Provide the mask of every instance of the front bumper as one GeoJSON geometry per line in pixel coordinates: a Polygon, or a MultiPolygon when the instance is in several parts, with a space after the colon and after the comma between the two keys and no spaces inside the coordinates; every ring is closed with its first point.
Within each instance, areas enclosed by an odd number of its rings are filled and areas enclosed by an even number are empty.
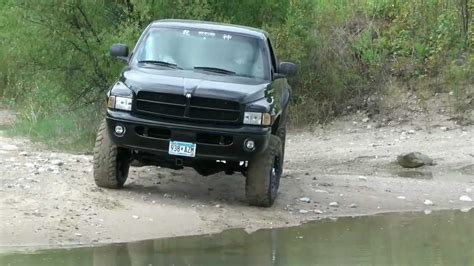
{"type": "Polygon", "coordinates": [[[269,139],[271,132],[271,128],[267,127],[248,126],[244,125],[237,127],[205,126],[190,124],[186,124],[186,122],[172,123],[144,117],[126,112],[108,110],[106,119],[109,134],[114,143],[118,146],[165,157],[180,157],[168,154],[169,144],[170,140],[196,143],[196,155],[194,158],[184,157],[188,159],[243,161],[248,161],[267,148],[269,139]],[[251,138],[255,143],[255,150],[251,151],[247,151],[244,147],[244,141],[251,138]],[[118,124],[126,128],[125,133],[121,136],[117,136],[113,131],[118,124]],[[214,143],[208,140],[213,140],[219,137],[226,140],[220,143],[214,143]],[[149,134],[146,132],[160,132],[160,134],[149,134]]]}

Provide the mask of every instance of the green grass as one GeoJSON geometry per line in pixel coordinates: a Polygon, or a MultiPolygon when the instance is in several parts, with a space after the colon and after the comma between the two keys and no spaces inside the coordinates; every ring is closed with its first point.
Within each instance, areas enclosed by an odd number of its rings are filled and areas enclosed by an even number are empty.
{"type": "Polygon", "coordinates": [[[69,113],[70,114],[58,115],[54,115],[50,117],[40,119],[34,122],[20,117],[11,128],[7,129],[6,134],[12,136],[22,136],[27,137],[33,141],[43,143],[49,148],[54,150],[80,152],[90,152],[93,148],[96,132],[97,125],[100,120],[100,118],[95,115],[88,118],[81,113],[77,114],[69,113]]]}

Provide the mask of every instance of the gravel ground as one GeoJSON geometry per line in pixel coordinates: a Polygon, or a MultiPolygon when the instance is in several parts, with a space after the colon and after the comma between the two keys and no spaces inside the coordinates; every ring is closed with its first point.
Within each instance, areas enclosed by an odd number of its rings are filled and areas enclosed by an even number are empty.
{"type": "Polygon", "coordinates": [[[326,127],[304,132],[291,132],[288,138],[285,170],[278,199],[272,209],[249,207],[245,201],[243,176],[219,174],[203,178],[190,169],[176,171],[154,167],[131,168],[130,176],[123,190],[107,190],[96,187],[92,177],[92,156],[60,153],[47,150],[25,139],[0,136],[0,250],[15,247],[35,247],[131,241],[135,240],[217,232],[231,228],[244,228],[249,231],[265,228],[289,226],[324,218],[417,210],[427,212],[439,209],[468,209],[474,207],[474,186],[474,126],[457,126],[451,121],[442,117],[428,126],[424,121],[381,126],[360,114],[345,118],[326,127]],[[437,165],[405,170],[395,163],[398,153],[418,151],[432,157],[437,165]]]}

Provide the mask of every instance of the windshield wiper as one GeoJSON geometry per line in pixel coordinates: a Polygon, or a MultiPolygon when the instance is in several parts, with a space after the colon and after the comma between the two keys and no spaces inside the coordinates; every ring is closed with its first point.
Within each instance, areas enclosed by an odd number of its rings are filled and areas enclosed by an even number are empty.
{"type": "Polygon", "coordinates": [[[138,63],[144,63],[153,64],[166,67],[177,69],[184,69],[175,64],[164,61],[154,60],[140,60],[142,61],[138,61],[138,63]]]}
{"type": "Polygon", "coordinates": [[[220,68],[210,67],[204,67],[198,66],[193,68],[197,70],[202,70],[206,71],[213,72],[221,74],[231,75],[235,75],[236,73],[232,71],[220,68]]]}

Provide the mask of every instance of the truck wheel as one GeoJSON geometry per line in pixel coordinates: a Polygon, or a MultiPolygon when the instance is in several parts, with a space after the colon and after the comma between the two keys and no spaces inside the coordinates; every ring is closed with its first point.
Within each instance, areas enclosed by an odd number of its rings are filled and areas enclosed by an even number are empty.
{"type": "Polygon", "coordinates": [[[281,166],[283,170],[285,154],[286,138],[286,123],[282,125],[280,129],[277,130],[277,134],[276,134],[280,139],[282,148],[281,165],[281,166]]]}
{"type": "Polygon", "coordinates": [[[122,188],[128,176],[131,154],[129,150],[127,149],[117,147],[111,140],[108,134],[106,124],[104,119],[99,128],[94,149],[93,166],[93,174],[96,185],[105,188],[122,188]]]}
{"type": "Polygon", "coordinates": [[[251,206],[268,207],[272,206],[276,198],[282,171],[282,147],[280,137],[273,135],[270,138],[269,145],[265,151],[264,151],[258,156],[249,162],[246,180],[246,196],[251,206]]]}

